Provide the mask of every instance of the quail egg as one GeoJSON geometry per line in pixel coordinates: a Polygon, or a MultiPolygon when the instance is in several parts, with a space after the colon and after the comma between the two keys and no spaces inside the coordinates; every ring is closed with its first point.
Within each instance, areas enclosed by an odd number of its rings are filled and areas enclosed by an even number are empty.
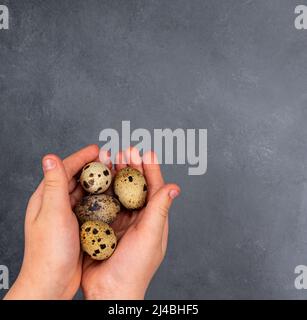
{"type": "Polygon", "coordinates": [[[92,162],[84,166],[81,173],[80,178],[80,183],[84,190],[92,194],[100,194],[107,190],[111,184],[112,178],[111,171],[103,164],[99,162],[92,162]]]}
{"type": "Polygon", "coordinates": [[[82,248],[92,259],[97,260],[104,260],[110,257],[113,253],[116,247],[117,243],[116,235],[111,227],[107,224],[101,221],[87,221],[81,226],[81,230],[80,235],[82,248]]]}
{"type": "Polygon", "coordinates": [[[81,223],[83,223],[90,220],[95,221],[102,221],[109,224],[113,222],[116,218],[116,217],[120,210],[120,204],[118,200],[114,197],[110,195],[104,194],[98,194],[96,195],[92,195],[84,197],[75,207],[74,211],[78,218],[81,223]]]}
{"type": "Polygon", "coordinates": [[[118,172],[115,177],[114,184],[114,192],[118,198],[122,205],[128,209],[139,209],[144,206],[146,200],[147,190],[147,184],[144,176],[136,169],[129,167],[125,167],[118,172]]]}

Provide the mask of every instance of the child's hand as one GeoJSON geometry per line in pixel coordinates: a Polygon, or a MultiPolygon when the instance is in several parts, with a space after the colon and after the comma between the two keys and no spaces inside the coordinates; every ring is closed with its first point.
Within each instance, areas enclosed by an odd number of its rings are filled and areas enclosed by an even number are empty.
{"type": "Polygon", "coordinates": [[[150,281],[163,259],[165,254],[168,236],[168,212],[174,198],[179,194],[180,190],[178,186],[173,184],[164,184],[162,175],[154,153],[146,153],[143,159],[143,163],[136,148],[129,148],[125,154],[121,153],[118,156],[118,160],[122,160],[116,167],[116,171],[126,166],[123,161],[125,157],[130,166],[135,168],[144,173],[147,181],[148,189],[147,206],[140,211],[131,213],[127,212],[121,212],[112,226],[119,239],[118,245],[114,253],[108,260],[101,262],[92,260],[89,256],[84,257],[82,280],[81,284],[84,292],[85,298],[90,299],[143,299],[147,288],[150,281]]]}
{"type": "Polygon", "coordinates": [[[25,247],[24,258],[20,274],[5,298],[10,299],[72,299],[80,285],[82,255],[80,251],[79,228],[77,220],[72,210],[73,205],[83,196],[81,188],[74,177],[85,164],[95,160],[98,156],[99,151],[97,146],[89,146],[70,156],[63,161],[54,155],[48,155],[43,158],[44,179],[32,196],[28,205],[25,224],[25,247]]]}
{"type": "MultiPolygon", "coordinates": [[[[74,177],[85,164],[96,160],[98,156],[98,146],[90,146],[74,154],[62,161],[54,155],[44,156],[43,163],[45,178],[30,199],[27,209],[25,227],[25,249],[24,258],[20,274],[5,298],[10,299],[71,299],[79,288],[82,270],[82,253],[80,252],[79,229],[78,222],[71,208],[81,199],[83,193],[81,188],[74,177]]],[[[168,211],[173,199],[180,193],[177,185],[165,185],[158,164],[153,163],[155,159],[152,153],[145,154],[143,165],[136,149],[132,149],[125,154],[131,166],[143,172],[147,180],[148,188],[148,202],[146,208],[132,214],[124,212],[119,215],[113,226],[120,240],[117,249],[110,259],[104,262],[98,262],[86,257],[83,266],[82,284],[86,298],[113,299],[126,299],[143,298],[150,280],[163,259],[166,249],[168,230],[168,211]]],[[[117,170],[125,166],[119,163],[117,170]]],[[[123,157],[122,153],[118,156],[123,157]]]]}

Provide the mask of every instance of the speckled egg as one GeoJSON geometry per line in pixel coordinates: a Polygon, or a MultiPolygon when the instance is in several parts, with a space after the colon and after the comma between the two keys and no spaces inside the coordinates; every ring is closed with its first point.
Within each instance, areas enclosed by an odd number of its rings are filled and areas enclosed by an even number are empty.
{"type": "Polygon", "coordinates": [[[80,235],[82,248],[92,259],[97,260],[104,260],[110,257],[113,253],[116,247],[117,243],[116,235],[111,227],[107,224],[101,221],[87,221],[81,226],[81,230],[80,235]]]}
{"type": "Polygon", "coordinates": [[[114,192],[117,196],[122,205],[128,209],[139,209],[143,207],[145,203],[146,199],[147,191],[147,184],[145,179],[143,175],[137,170],[133,168],[129,167],[125,167],[118,172],[115,177],[114,184],[114,192]]]}
{"type": "Polygon", "coordinates": [[[107,190],[111,184],[112,178],[111,171],[103,164],[99,162],[93,162],[86,165],[82,170],[80,177],[80,183],[84,190],[92,194],[100,194],[107,190]]]}
{"type": "Polygon", "coordinates": [[[117,199],[110,195],[102,194],[92,195],[83,198],[80,203],[77,204],[74,211],[77,216],[79,221],[83,223],[87,221],[102,221],[109,224],[113,222],[116,218],[116,217],[120,210],[120,204],[117,199]]]}

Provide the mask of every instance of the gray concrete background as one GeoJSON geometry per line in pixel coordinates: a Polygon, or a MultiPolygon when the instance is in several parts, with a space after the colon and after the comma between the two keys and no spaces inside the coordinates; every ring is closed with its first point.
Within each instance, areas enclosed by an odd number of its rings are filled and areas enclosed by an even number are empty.
{"type": "Polygon", "coordinates": [[[147,297],[152,299],[181,298],[209,299],[306,298],[307,292],[294,289],[294,267],[299,264],[307,264],[307,40],[307,32],[294,29],[294,7],[304,1],[277,0],[135,1],[62,0],[44,1],[2,1],[10,10],[10,31],[0,31],[0,167],[0,263],[8,266],[11,271],[11,283],[17,275],[23,255],[23,221],[27,200],[41,178],[40,158],[47,152],[57,153],[63,157],[88,143],[98,143],[99,132],[106,127],[120,129],[122,120],[132,120],[132,128],[208,128],[208,172],[203,176],[188,176],[185,166],[163,166],[166,179],[181,184],[182,194],[173,207],[170,220],[170,240],[167,256],[149,289],[147,297]]]}

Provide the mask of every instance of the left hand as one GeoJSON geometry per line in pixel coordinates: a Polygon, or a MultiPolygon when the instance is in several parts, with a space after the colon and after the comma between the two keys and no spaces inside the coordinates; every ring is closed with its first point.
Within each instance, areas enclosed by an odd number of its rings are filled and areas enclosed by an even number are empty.
{"type": "Polygon", "coordinates": [[[22,267],[17,280],[7,294],[5,299],[72,299],[80,285],[82,269],[82,254],[80,250],[79,229],[78,222],[72,208],[82,197],[83,190],[74,177],[85,164],[97,159],[99,152],[98,146],[91,145],[70,156],[63,161],[55,155],[48,155],[43,158],[44,179],[32,196],[27,207],[25,226],[25,249],[22,267]]]}

